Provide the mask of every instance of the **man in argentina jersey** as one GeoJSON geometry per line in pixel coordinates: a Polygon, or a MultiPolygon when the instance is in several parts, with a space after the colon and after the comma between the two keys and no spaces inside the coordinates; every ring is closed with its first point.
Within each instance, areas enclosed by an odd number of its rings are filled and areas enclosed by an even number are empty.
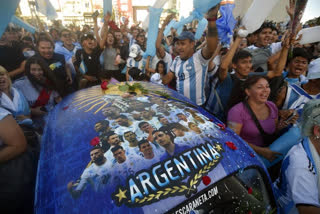
{"type": "Polygon", "coordinates": [[[92,163],[92,164],[85,169],[80,178],[77,182],[69,182],[67,187],[72,197],[76,198],[80,196],[82,192],[85,188],[88,183],[90,183],[95,191],[98,191],[102,189],[107,183],[111,176],[110,173],[111,163],[105,158],[103,154],[103,150],[99,147],[95,147],[90,151],[90,155],[92,163]]]}
{"type": "Polygon", "coordinates": [[[296,84],[289,85],[281,88],[280,92],[279,92],[276,100],[276,104],[279,109],[296,109],[300,114],[304,106],[307,102],[313,99],[320,99],[320,58],[319,58],[310,63],[308,70],[308,74],[307,76],[308,82],[300,86],[296,84]]]}
{"type": "Polygon", "coordinates": [[[162,83],[166,85],[170,82],[176,77],[177,91],[193,101],[198,105],[202,105],[206,102],[205,91],[204,91],[207,74],[208,63],[216,48],[218,43],[218,37],[216,25],[217,13],[220,6],[216,6],[208,11],[207,16],[208,24],[207,43],[205,47],[194,53],[195,47],[195,39],[194,35],[190,32],[182,32],[178,38],[177,44],[178,48],[179,56],[175,58],[170,68],[170,72],[163,77],[162,83]]]}
{"type": "Polygon", "coordinates": [[[129,81],[129,70],[134,67],[139,69],[140,70],[144,73],[145,73],[145,70],[146,60],[142,58],[143,52],[138,44],[133,44],[130,48],[129,57],[127,60],[127,67],[126,76],[126,80],[129,81]]]}

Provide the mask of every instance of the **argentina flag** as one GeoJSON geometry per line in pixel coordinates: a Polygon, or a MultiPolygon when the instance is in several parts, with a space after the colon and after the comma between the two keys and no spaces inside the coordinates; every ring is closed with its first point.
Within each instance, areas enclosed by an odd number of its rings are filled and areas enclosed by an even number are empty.
{"type": "Polygon", "coordinates": [[[220,6],[221,19],[220,17],[216,22],[217,27],[220,41],[224,44],[230,44],[233,33],[233,30],[236,24],[236,21],[233,16],[233,13],[232,13],[235,6],[233,0],[222,0],[220,6]]]}
{"type": "Polygon", "coordinates": [[[50,1],[51,0],[35,0],[36,6],[37,11],[41,13],[46,16],[49,20],[52,20],[58,17],[54,7],[53,6],[50,1]]]}

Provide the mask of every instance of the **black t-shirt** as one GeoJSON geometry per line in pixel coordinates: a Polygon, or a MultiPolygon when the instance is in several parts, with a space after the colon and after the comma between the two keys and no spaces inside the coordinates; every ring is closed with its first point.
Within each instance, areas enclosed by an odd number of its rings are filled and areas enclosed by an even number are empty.
{"type": "Polygon", "coordinates": [[[100,60],[100,56],[103,50],[98,46],[97,46],[90,55],[85,52],[84,49],[78,49],[75,55],[76,56],[76,60],[73,65],[79,68],[82,60],[83,60],[85,65],[86,65],[87,70],[86,75],[93,76],[97,76],[101,69],[100,60]]]}
{"type": "MultiPolygon", "coordinates": [[[[10,72],[20,67],[21,64],[25,59],[22,53],[21,49],[21,45],[18,43],[13,43],[12,46],[0,46],[0,65],[7,69],[8,72],[10,72]]],[[[24,75],[23,73],[14,77],[13,79],[17,79],[24,75]]]]}
{"type": "Polygon", "coordinates": [[[66,64],[64,56],[61,54],[54,53],[51,59],[47,59],[42,57],[45,61],[57,79],[62,80],[66,80],[67,75],[66,74],[66,68],[65,66],[66,64]]]}

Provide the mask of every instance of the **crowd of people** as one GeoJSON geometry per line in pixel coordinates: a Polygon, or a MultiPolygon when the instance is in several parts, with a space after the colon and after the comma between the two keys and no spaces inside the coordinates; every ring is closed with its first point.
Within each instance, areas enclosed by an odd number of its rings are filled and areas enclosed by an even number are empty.
{"type": "MultiPolygon", "coordinates": [[[[81,31],[58,26],[49,31],[37,32],[33,35],[12,25],[8,26],[0,40],[0,165],[0,174],[13,175],[17,180],[11,182],[27,188],[34,185],[36,164],[39,151],[38,140],[43,132],[46,122],[45,117],[63,97],[78,90],[100,84],[103,80],[112,84],[125,81],[148,81],[174,89],[224,122],[247,143],[258,154],[270,161],[276,159],[280,154],[269,149],[269,145],[295,123],[302,124],[303,134],[308,137],[300,144],[292,149],[283,163],[280,178],[286,179],[286,190],[291,191],[286,197],[291,197],[301,213],[306,213],[310,208],[319,212],[319,189],[316,185],[319,180],[319,167],[313,157],[319,158],[320,151],[318,147],[320,135],[319,105],[320,93],[320,43],[300,45],[297,32],[281,31],[278,25],[267,21],[256,31],[248,35],[238,33],[240,29],[234,29],[234,36],[230,45],[219,44],[218,31],[216,25],[219,7],[214,7],[207,12],[208,27],[200,40],[195,39],[195,28],[185,27],[180,36],[173,27],[168,35],[163,34],[167,25],[175,17],[171,14],[164,20],[158,32],[155,56],[146,56],[147,32],[137,25],[129,27],[127,22],[118,26],[110,20],[111,14],[105,14],[103,25],[100,29],[95,16],[93,29],[85,25],[81,31]],[[304,170],[308,169],[308,148],[311,146],[315,176],[308,176],[298,171],[300,166],[304,170]],[[301,187],[305,182],[314,191],[312,204],[305,195],[310,191],[301,187]],[[18,174],[29,169],[29,178],[22,182],[18,174]],[[14,161],[19,159],[19,167],[13,168],[14,161]],[[306,151],[307,157],[300,157],[302,151],[306,151]],[[298,160],[293,155],[299,155],[298,160]]],[[[170,126],[177,140],[185,128],[190,129],[188,137],[200,136],[201,130],[197,128],[194,117],[191,121],[176,123],[184,119],[153,118],[151,110],[142,114],[155,120],[159,125],[154,131],[148,131],[148,124],[139,123],[139,129],[123,133],[120,127],[137,121],[124,114],[115,114],[115,108],[103,113],[119,125],[120,129],[111,129],[106,133],[100,133],[105,140],[103,145],[91,151],[92,161],[105,165],[105,159],[100,155],[108,151],[118,162],[125,161],[128,149],[121,146],[119,135],[123,136],[128,143],[139,147],[139,151],[149,157],[150,149],[165,154],[165,149],[157,140],[159,136],[155,130],[165,135],[170,126]],[[161,130],[161,124],[170,122],[176,125],[167,125],[167,130],[161,130]]],[[[0,200],[14,204],[18,194],[22,191],[27,195],[34,192],[17,188],[7,191],[13,194],[3,194],[2,187],[6,185],[6,178],[0,177],[0,200]]],[[[81,185],[77,184],[77,190],[72,182],[67,186],[75,197],[81,191],[81,185]]],[[[24,209],[31,204],[26,202],[13,207],[18,211],[24,209]]],[[[105,128],[110,126],[104,121],[99,125],[105,128]]],[[[293,8],[288,8],[289,15],[293,8]]],[[[183,117],[177,114],[172,117],[183,117]]]]}

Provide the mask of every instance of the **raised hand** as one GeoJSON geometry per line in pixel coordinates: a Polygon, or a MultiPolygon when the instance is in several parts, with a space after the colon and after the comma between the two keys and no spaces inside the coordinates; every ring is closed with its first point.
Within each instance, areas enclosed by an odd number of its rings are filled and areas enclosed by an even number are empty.
{"type": "Polygon", "coordinates": [[[286,8],[287,14],[289,15],[291,20],[293,20],[294,11],[295,9],[295,0],[289,0],[289,8],[287,5],[286,8]]]}
{"type": "Polygon", "coordinates": [[[210,18],[217,17],[218,12],[220,8],[220,4],[217,4],[217,5],[210,9],[207,13],[207,18],[210,18]]]}

